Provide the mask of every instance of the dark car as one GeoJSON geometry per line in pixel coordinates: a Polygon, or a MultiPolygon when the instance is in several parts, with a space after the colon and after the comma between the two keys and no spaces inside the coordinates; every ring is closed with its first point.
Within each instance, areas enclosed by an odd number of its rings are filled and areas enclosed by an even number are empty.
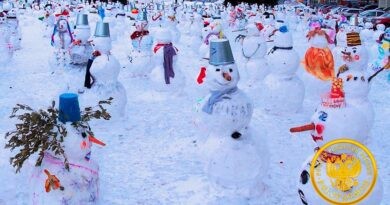
{"type": "Polygon", "coordinates": [[[387,28],[388,27],[390,26],[390,13],[386,12],[388,13],[385,13],[382,15],[378,17],[372,18],[371,21],[374,25],[380,24],[384,24],[387,28]]]}

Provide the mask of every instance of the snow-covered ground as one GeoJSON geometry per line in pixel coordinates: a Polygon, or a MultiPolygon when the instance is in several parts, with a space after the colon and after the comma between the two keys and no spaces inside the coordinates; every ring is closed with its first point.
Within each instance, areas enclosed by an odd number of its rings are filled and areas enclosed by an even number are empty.
{"type": "MultiPolygon", "coordinates": [[[[206,204],[221,195],[208,180],[203,168],[204,164],[201,148],[201,143],[208,135],[197,127],[195,107],[197,100],[205,95],[206,91],[194,83],[201,64],[184,45],[178,45],[180,55],[179,64],[187,79],[187,84],[181,93],[173,95],[154,91],[147,79],[131,78],[127,70],[121,69],[120,80],[126,88],[128,97],[126,118],[115,122],[95,121],[92,126],[96,135],[108,145],[103,148],[93,148],[92,157],[100,166],[100,204],[148,204],[152,205],[167,204],[206,204]]],[[[34,17],[27,16],[21,20],[23,36],[22,49],[14,53],[14,57],[6,67],[0,69],[0,136],[14,128],[15,121],[9,119],[12,108],[16,103],[27,104],[35,108],[43,108],[49,106],[52,99],[58,101],[59,94],[68,90],[74,92],[83,85],[84,70],[65,71],[60,69],[53,72],[48,63],[53,51],[49,39],[42,37],[41,23],[34,17]]],[[[312,100],[313,96],[307,96],[301,113],[285,116],[271,116],[263,114],[257,107],[250,125],[267,133],[266,137],[271,156],[261,156],[270,159],[271,164],[265,182],[266,186],[265,193],[261,201],[250,201],[250,204],[278,204],[291,205],[300,204],[296,186],[299,179],[299,170],[303,161],[313,152],[314,144],[308,134],[293,135],[288,132],[290,127],[308,122],[316,105],[312,100]]],[[[390,87],[383,72],[372,84],[370,96],[376,115],[368,146],[375,155],[384,186],[384,196],[382,205],[390,205],[390,143],[388,130],[390,123],[389,91],[390,87]]],[[[9,159],[12,154],[8,150],[0,149],[0,205],[30,204],[29,198],[31,165],[26,165],[18,175],[9,164],[9,159]]],[[[130,43],[114,42],[113,55],[117,56],[122,64],[127,60],[121,51],[130,43]]],[[[5,141],[4,137],[0,137],[0,147],[4,147],[5,141]]],[[[247,94],[253,97],[253,92],[247,94]]],[[[256,101],[267,99],[252,99],[256,101]]]]}

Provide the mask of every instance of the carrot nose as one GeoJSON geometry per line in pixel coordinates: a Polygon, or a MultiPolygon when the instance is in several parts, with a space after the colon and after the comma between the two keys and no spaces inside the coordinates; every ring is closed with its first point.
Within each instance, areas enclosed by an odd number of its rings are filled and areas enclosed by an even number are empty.
{"type": "Polygon", "coordinates": [[[232,79],[231,75],[229,73],[223,72],[223,74],[222,74],[224,79],[228,81],[231,81],[232,79]]]}
{"type": "Polygon", "coordinates": [[[351,54],[351,52],[347,52],[344,51],[340,52],[344,55],[350,56],[351,54]]]}
{"type": "Polygon", "coordinates": [[[96,138],[92,136],[89,136],[89,141],[96,144],[103,146],[107,145],[106,144],[96,138]]]}
{"type": "Polygon", "coordinates": [[[315,129],[315,124],[313,123],[309,124],[308,124],[296,127],[290,128],[290,132],[294,133],[295,132],[301,132],[313,130],[315,129]]]}

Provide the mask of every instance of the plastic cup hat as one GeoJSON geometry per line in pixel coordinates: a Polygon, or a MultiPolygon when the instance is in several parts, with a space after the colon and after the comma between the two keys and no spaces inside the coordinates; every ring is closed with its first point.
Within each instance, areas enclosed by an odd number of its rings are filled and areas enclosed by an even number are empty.
{"type": "Polygon", "coordinates": [[[98,21],[100,22],[97,22],[94,36],[97,37],[110,37],[110,33],[109,24],[108,22],[104,22],[98,21]]]}
{"type": "Polygon", "coordinates": [[[74,93],[64,93],[59,96],[59,120],[64,123],[69,122],[76,122],[81,120],[80,108],[79,106],[78,95],[74,93]]]}
{"type": "Polygon", "coordinates": [[[217,66],[222,65],[232,64],[235,63],[230,44],[228,40],[226,39],[214,39],[210,41],[210,55],[209,64],[217,66]]]}
{"type": "Polygon", "coordinates": [[[76,27],[81,27],[79,26],[87,27],[89,26],[88,17],[88,15],[86,14],[78,14],[77,16],[76,27]]]}

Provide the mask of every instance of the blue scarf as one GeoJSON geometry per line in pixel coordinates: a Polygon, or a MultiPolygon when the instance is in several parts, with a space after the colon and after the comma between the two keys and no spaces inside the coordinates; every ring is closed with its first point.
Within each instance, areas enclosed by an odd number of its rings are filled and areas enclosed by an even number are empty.
{"type": "Polygon", "coordinates": [[[213,107],[215,103],[220,102],[223,98],[224,95],[228,95],[233,93],[237,91],[237,86],[234,87],[229,89],[228,89],[220,91],[221,90],[215,91],[211,91],[211,95],[208,100],[205,104],[202,109],[202,111],[208,113],[208,114],[212,114],[213,110],[213,107]]]}

